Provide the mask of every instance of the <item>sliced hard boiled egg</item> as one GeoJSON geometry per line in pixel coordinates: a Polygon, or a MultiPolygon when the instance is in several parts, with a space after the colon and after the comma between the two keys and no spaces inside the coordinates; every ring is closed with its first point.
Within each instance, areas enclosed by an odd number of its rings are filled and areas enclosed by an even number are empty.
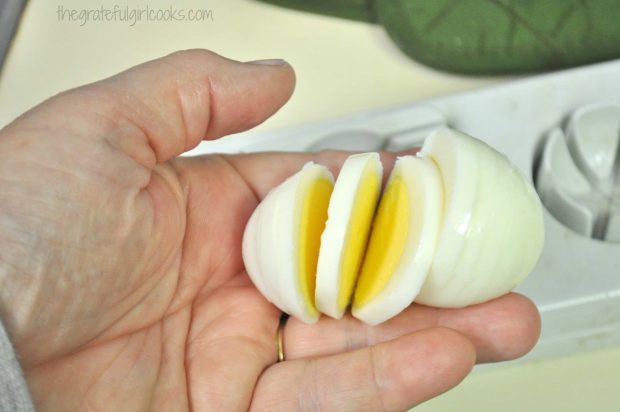
{"type": "Polygon", "coordinates": [[[381,187],[382,169],[378,154],[369,153],[352,156],[344,163],[335,186],[331,174],[325,167],[311,163],[270,192],[255,210],[247,225],[243,241],[243,256],[248,274],[264,296],[282,310],[308,323],[316,322],[321,312],[340,319],[352,300],[352,314],[369,324],[377,324],[395,316],[414,301],[436,307],[461,307],[486,301],[507,293],[532,270],[542,251],[544,231],[541,203],[531,183],[501,154],[477,139],[445,127],[429,135],[418,155],[398,158],[375,210],[381,187]]]}
{"type": "Polygon", "coordinates": [[[433,259],[437,237],[441,223],[443,195],[439,173],[434,163],[429,159],[408,156],[397,159],[378,208],[368,246],[355,292],[352,308],[353,315],[368,324],[378,324],[396,315],[412,303],[425,280],[433,259]]]}
{"type": "Polygon", "coordinates": [[[315,278],[321,235],[325,226],[328,206],[334,183],[333,177],[326,167],[309,162],[297,173],[270,192],[255,210],[246,227],[242,247],[243,257],[248,275],[262,294],[270,301],[282,310],[308,323],[314,323],[320,316],[314,301],[315,278]]]}
{"type": "Polygon", "coordinates": [[[341,169],[332,194],[328,210],[328,219],[322,236],[317,268],[315,297],[317,308],[323,313],[335,318],[341,318],[348,307],[365,250],[370,229],[381,187],[383,169],[378,153],[365,153],[350,156],[344,163],[341,169]]]}

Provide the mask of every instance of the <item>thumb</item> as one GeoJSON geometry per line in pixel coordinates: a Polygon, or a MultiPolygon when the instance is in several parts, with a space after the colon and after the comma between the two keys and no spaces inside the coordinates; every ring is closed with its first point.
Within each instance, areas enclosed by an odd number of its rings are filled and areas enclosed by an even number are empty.
{"type": "Polygon", "coordinates": [[[99,136],[141,161],[154,167],[154,162],[163,162],[197,146],[202,139],[213,139],[248,129],[262,122],[278,110],[290,97],[294,88],[295,78],[291,66],[280,60],[242,63],[228,59],[206,50],[189,50],[174,53],[165,57],[142,64],[105,80],[60,94],[26,114],[8,127],[19,129],[21,124],[30,129],[39,125],[48,130],[55,125],[67,132],[67,127],[81,136],[99,136]]]}

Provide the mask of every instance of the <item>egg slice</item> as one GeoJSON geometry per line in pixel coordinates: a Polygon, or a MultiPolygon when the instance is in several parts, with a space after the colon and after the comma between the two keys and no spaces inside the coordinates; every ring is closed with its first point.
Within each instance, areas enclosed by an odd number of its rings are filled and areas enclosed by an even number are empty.
{"type": "Polygon", "coordinates": [[[292,315],[307,323],[314,323],[320,317],[314,301],[316,271],[321,235],[325,226],[329,201],[334,185],[334,178],[326,167],[311,162],[270,192],[256,208],[247,225],[242,244],[243,257],[248,275],[259,290],[267,299],[283,311],[292,315]]]}
{"type": "Polygon", "coordinates": [[[376,205],[381,189],[383,170],[378,153],[364,153],[350,156],[344,163],[339,174],[329,203],[327,224],[322,235],[317,267],[315,299],[317,307],[321,312],[335,318],[341,318],[349,305],[364,253],[376,205]]]}
{"type": "Polygon", "coordinates": [[[435,246],[441,223],[443,192],[438,169],[430,159],[407,156],[398,158],[388,181],[376,214],[368,246],[355,292],[352,307],[352,315],[369,324],[378,324],[396,315],[412,303],[426,278],[434,256],[435,246]]]}
{"type": "Polygon", "coordinates": [[[441,128],[427,137],[420,154],[436,163],[442,177],[445,200],[442,226],[433,262],[425,284],[416,298],[416,302],[438,307],[461,307],[490,300],[508,292],[526,277],[536,264],[541,253],[544,241],[544,226],[541,202],[532,184],[505,156],[478,139],[448,128],[441,128]]]}

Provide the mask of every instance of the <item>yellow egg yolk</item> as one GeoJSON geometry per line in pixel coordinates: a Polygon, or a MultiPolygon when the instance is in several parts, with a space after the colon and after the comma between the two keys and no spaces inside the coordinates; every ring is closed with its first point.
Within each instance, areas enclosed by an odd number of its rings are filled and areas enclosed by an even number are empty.
{"type": "Polygon", "coordinates": [[[377,200],[381,186],[381,179],[376,176],[381,172],[375,162],[369,162],[365,167],[360,178],[349,221],[342,256],[340,270],[340,283],[337,303],[339,309],[344,310],[349,305],[366,247],[377,200]]]}
{"type": "Polygon", "coordinates": [[[314,301],[316,282],[316,273],[320,243],[320,238],[326,223],[328,206],[333,188],[333,182],[323,177],[321,177],[310,182],[305,194],[300,219],[299,244],[299,281],[301,292],[309,312],[314,315],[318,314],[314,301]]]}
{"type": "Polygon", "coordinates": [[[410,224],[410,201],[406,184],[399,174],[390,179],[380,202],[373,225],[368,246],[355,292],[353,303],[354,308],[363,306],[373,299],[385,289],[397,268],[405,249],[410,224]]]}

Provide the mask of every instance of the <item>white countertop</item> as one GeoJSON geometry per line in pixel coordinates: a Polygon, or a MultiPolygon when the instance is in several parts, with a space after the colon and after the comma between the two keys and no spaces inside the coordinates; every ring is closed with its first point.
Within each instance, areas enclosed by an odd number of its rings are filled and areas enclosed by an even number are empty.
{"type": "MultiPolygon", "coordinates": [[[[368,24],[296,12],[249,0],[190,0],[183,2],[183,7],[210,9],[214,19],[202,22],[140,22],[132,26],[126,22],[90,22],[84,25],[58,21],[58,8],[71,9],[113,7],[113,2],[100,2],[30,0],[17,36],[0,77],[0,127],[37,103],[63,90],[106,77],[139,63],[180,49],[207,48],[231,58],[246,61],[267,58],[284,58],[292,64],[297,74],[297,89],[292,99],[279,113],[259,127],[264,130],[335,117],[348,113],[390,106],[493,84],[509,78],[472,78],[438,72],[407,59],[390,41],[381,28],[368,24]]],[[[581,411],[585,410],[616,411],[620,402],[617,367],[620,363],[620,349],[610,349],[561,359],[495,368],[475,373],[456,389],[420,407],[421,411],[581,411]]],[[[121,7],[145,7],[147,2],[120,0],[115,3],[121,7]]],[[[167,9],[172,2],[149,0],[149,7],[167,9]]]]}

